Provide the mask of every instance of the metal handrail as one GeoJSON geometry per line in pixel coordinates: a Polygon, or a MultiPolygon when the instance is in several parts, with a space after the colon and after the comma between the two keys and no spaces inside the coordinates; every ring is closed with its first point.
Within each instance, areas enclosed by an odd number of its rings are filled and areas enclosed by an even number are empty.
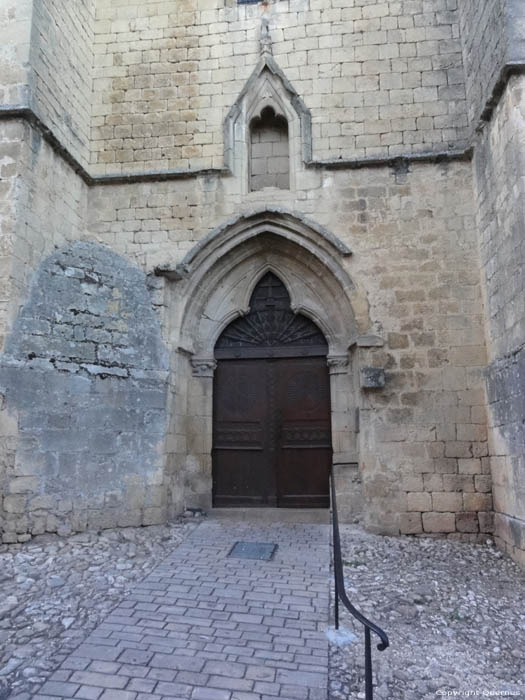
{"type": "Polygon", "coordinates": [[[345,589],[344,575],[342,558],[334,477],[330,475],[331,495],[331,507],[333,538],[333,551],[335,598],[335,628],[339,630],[339,599],[352,616],[364,626],[365,642],[365,700],[373,700],[372,661],[371,638],[371,632],[375,633],[381,641],[377,646],[378,651],[384,651],[389,645],[388,635],[377,625],[369,620],[353,606],[349,599],[345,589]]]}

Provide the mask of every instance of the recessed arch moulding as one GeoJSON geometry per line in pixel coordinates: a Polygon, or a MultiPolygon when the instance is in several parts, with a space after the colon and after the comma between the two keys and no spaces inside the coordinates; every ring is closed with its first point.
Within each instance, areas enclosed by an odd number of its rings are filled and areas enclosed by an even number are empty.
{"type": "Polygon", "coordinates": [[[249,311],[249,300],[256,284],[266,272],[271,271],[283,281],[289,293],[293,310],[312,319],[325,335],[329,348],[327,360],[331,377],[332,431],[335,465],[357,462],[356,419],[358,383],[350,349],[358,336],[369,328],[366,298],[356,287],[345,269],[345,260],[351,253],[343,243],[319,227],[287,212],[266,210],[243,216],[214,231],[193,249],[175,271],[157,271],[176,280],[169,288],[169,328],[176,383],[176,398],[168,445],[168,466],[172,476],[174,493],[184,494],[184,506],[211,507],[211,469],[213,376],[215,367],[214,350],[217,339],[228,324],[249,311]]]}

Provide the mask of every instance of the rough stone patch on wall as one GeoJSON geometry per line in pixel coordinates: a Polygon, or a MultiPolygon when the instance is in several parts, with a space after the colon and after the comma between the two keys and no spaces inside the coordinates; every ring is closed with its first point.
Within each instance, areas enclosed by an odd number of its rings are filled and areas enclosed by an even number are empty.
{"type": "Polygon", "coordinates": [[[40,266],[28,298],[9,338],[0,365],[0,381],[3,396],[2,429],[8,460],[0,474],[3,540],[11,543],[47,531],[78,531],[90,527],[108,527],[160,523],[166,516],[166,493],[163,468],[163,443],[166,423],[167,359],[145,274],[111,251],[94,243],[78,242],[49,256],[40,266]]]}

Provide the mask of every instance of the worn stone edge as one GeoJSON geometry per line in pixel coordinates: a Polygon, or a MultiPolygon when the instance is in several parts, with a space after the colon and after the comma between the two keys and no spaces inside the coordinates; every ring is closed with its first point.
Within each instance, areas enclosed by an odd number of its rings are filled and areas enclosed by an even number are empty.
{"type": "Polygon", "coordinates": [[[491,118],[502,97],[505,90],[511,78],[516,75],[525,75],[525,61],[512,61],[506,63],[502,68],[492,89],[491,93],[482,110],[477,124],[474,130],[476,132],[482,131],[491,118]]]}

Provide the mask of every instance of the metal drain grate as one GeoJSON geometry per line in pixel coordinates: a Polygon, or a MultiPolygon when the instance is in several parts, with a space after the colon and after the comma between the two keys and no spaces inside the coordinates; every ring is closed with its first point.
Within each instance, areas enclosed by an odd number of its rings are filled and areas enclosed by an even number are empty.
{"type": "Polygon", "coordinates": [[[244,542],[236,542],[233,546],[228,555],[230,557],[244,559],[252,559],[266,561],[270,561],[277,549],[277,545],[272,543],[244,542]]]}

